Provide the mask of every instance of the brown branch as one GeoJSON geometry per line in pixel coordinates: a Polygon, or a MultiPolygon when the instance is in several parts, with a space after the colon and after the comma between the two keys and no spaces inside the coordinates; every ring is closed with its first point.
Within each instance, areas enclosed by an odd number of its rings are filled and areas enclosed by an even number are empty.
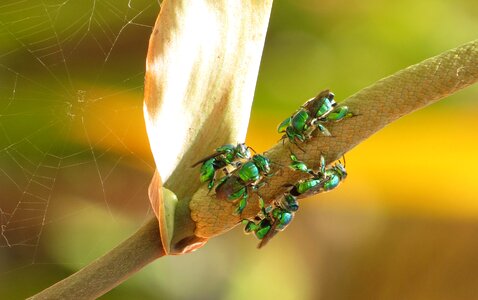
{"type": "MultiPolygon", "coordinates": [[[[348,106],[353,113],[358,116],[327,126],[333,136],[327,137],[320,135],[301,145],[305,152],[303,153],[291,144],[280,142],[265,153],[272,162],[286,166],[290,164],[290,149],[309,165],[317,166],[321,153],[325,156],[328,164],[335,160],[364,140],[388,124],[403,116],[437,101],[449,95],[474,83],[478,80],[478,40],[448,51],[409,67],[379,81],[353,95],[340,104],[348,106]]],[[[196,224],[195,234],[200,237],[209,238],[222,233],[236,226],[241,218],[250,218],[257,214],[259,209],[256,195],[250,198],[249,203],[241,217],[233,216],[234,206],[226,201],[218,201],[212,193],[208,194],[207,187],[202,187],[193,197],[190,203],[191,215],[196,224]]],[[[283,184],[292,183],[308,175],[301,175],[287,168],[282,168],[281,173],[268,180],[269,184],[261,189],[260,194],[267,203],[281,196],[285,190],[283,184]]]]}
{"type": "Polygon", "coordinates": [[[156,259],[164,255],[159,237],[159,232],[157,219],[153,218],[130,237],[108,253],[92,262],[82,269],[72,275],[37,294],[29,299],[94,299],[104,294],[121,283],[133,274],[156,259]]]}

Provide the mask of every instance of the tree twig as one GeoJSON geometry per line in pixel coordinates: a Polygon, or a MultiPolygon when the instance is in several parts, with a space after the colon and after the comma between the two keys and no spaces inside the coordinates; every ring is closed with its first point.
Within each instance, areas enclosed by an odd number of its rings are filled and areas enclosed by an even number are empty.
{"type": "MultiPolygon", "coordinates": [[[[290,153],[291,149],[304,161],[310,166],[317,166],[321,155],[325,156],[327,163],[332,162],[383,127],[401,117],[421,108],[431,104],[472,84],[478,80],[478,39],[453,49],[409,67],[379,81],[344,100],[340,105],[347,105],[356,116],[327,126],[333,136],[326,137],[319,134],[308,142],[300,145],[304,152],[287,142],[284,145],[281,141],[265,153],[271,161],[283,166],[288,166],[290,162],[290,153]]],[[[232,216],[235,206],[226,201],[218,201],[212,193],[208,193],[208,189],[204,185],[193,197],[190,203],[191,215],[196,224],[195,234],[200,237],[209,238],[222,233],[232,228],[239,223],[242,218],[250,218],[256,215],[259,210],[257,195],[252,196],[242,216],[232,216]]],[[[285,190],[284,185],[294,183],[298,180],[307,176],[293,171],[288,168],[278,168],[280,173],[268,180],[268,184],[259,190],[263,199],[268,202],[282,196],[285,190]]]]}
{"type": "Polygon", "coordinates": [[[94,299],[104,294],[118,285],[140,269],[156,259],[164,255],[159,237],[159,229],[157,220],[153,218],[130,237],[108,253],[92,262],[82,269],[70,276],[28,299],[94,299]]]}

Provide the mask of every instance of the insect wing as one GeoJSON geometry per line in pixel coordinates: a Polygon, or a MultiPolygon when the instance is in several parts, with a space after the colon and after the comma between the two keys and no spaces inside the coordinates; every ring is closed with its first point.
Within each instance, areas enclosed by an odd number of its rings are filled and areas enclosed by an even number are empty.
{"type": "Polygon", "coordinates": [[[223,153],[219,153],[217,152],[215,153],[210,155],[198,161],[192,165],[191,166],[192,168],[195,167],[200,164],[212,158],[214,158],[222,154],[223,153]]]}
{"type": "Polygon", "coordinates": [[[262,239],[258,245],[258,249],[260,249],[266,245],[277,233],[278,232],[276,229],[279,223],[279,221],[277,218],[272,225],[270,230],[269,231],[262,239]]]}
{"type": "MultiPolygon", "coordinates": [[[[331,94],[329,90],[328,89],[323,91],[322,91],[314,98],[318,99],[325,98],[329,98],[329,97],[331,94]]],[[[333,100],[333,97],[332,98],[333,100]]]]}
{"type": "Polygon", "coordinates": [[[286,119],[281,123],[279,124],[277,129],[278,133],[282,133],[286,131],[286,128],[290,125],[292,117],[290,117],[286,119]]]}
{"type": "Polygon", "coordinates": [[[239,178],[235,176],[227,176],[220,181],[216,187],[215,192],[216,190],[216,198],[223,200],[231,201],[243,196],[244,192],[246,192],[242,190],[246,187],[241,183],[239,178]]]}

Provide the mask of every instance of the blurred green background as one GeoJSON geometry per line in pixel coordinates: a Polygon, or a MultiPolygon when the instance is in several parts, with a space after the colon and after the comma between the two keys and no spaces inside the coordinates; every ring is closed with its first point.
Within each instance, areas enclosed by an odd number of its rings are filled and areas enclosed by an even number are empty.
{"type": "MultiPolygon", "coordinates": [[[[126,238],[151,216],[146,192],[154,167],[142,118],[142,87],[148,38],[159,9],[158,2],[144,0],[36,1],[25,0],[0,2],[0,299],[19,299],[27,297],[72,273],[126,238]]],[[[257,241],[252,236],[244,236],[239,228],[212,240],[197,252],[181,257],[165,257],[152,264],[101,299],[241,299],[253,297],[264,299],[478,299],[478,192],[475,171],[478,166],[477,111],[478,86],[473,86],[429,107],[397,121],[355,148],[347,156],[348,178],[339,189],[319,197],[304,200],[293,224],[261,251],[256,250],[257,241]]],[[[469,0],[381,1],[281,0],[274,4],[257,86],[247,141],[257,150],[264,151],[277,141],[276,125],[321,89],[331,88],[339,101],[381,78],[436,54],[478,38],[478,2],[469,0]]]]}

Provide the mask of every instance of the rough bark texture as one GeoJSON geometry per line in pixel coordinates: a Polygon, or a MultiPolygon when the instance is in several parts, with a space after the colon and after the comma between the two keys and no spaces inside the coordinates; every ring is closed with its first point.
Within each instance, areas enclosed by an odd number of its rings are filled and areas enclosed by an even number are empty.
{"type": "MultiPolygon", "coordinates": [[[[356,116],[327,126],[333,136],[329,137],[319,135],[307,142],[300,145],[305,151],[304,153],[288,142],[280,142],[264,153],[273,162],[286,166],[290,164],[290,148],[302,160],[309,165],[316,166],[322,153],[329,164],[364,140],[388,124],[401,117],[437,101],[478,81],[478,41],[473,41],[409,67],[381,80],[351,96],[340,104],[347,105],[356,116]]],[[[259,210],[256,196],[251,197],[249,203],[241,217],[233,216],[234,206],[226,201],[218,201],[212,192],[208,195],[206,187],[202,187],[193,197],[190,203],[191,215],[196,224],[196,236],[209,238],[222,233],[234,227],[243,218],[253,217],[259,210]]],[[[280,168],[282,173],[268,180],[269,184],[260,189],[260,193],[265,201],[269,202],[281,196],[285,190],[283,184],[292,183],[305,176],[286,168],[280,168]]],[[[275,127],[271,127],[272,133],[275,127]]]]}

